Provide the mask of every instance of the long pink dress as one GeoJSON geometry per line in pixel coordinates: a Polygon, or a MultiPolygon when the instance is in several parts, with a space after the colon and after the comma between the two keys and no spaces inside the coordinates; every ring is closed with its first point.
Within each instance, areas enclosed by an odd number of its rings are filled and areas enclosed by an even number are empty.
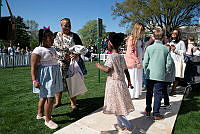
{"type": "Polygon", "coordinates": [[[123,56],[120,55],[116,53],[112,53],[114,54],[109,55],[105,64],[105,66],[109,67],[110,68],[114,68],[113,70],[108,73],[106,85],[103,112],[107,114],[123,115],[127,115],[131,112],[134,111],[134,107],[131,99],[127,84],[126,85],[124,71],[127,67],[124,59],[123,56]]]}

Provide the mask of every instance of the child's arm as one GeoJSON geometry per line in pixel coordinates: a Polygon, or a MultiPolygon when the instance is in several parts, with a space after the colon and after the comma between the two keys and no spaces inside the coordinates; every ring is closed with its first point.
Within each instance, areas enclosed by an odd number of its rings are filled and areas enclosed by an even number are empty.
{"type": "Polygon", "coordinates": [[[128,87],[134,88],[133,87],[130,80],[130,75],[127,68],[126,70],[125,68],[124,72],[128,81],[128,87]]]}
{"type": "Polygon", "coordinates": [[[98,62],[96,65],[97,68],[107,73],[111,71],[113,69],[99,64],[98,62]]]}
{"type": "Polygon", "coordinates": [[[37,80],[36,78],[37,70],[37,64],[39,63],[40,57],[39,55],[33,53],[31,56],[31,70],[32,80],[34,84],[35,89],[36,88],[39,88],[40,84],[37,80]]]}

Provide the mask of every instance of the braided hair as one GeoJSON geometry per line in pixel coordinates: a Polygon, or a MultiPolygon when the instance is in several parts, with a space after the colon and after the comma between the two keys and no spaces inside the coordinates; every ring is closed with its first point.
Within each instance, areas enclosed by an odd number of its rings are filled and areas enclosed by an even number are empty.
{"type": "Polygon", "coordinates": [[[125,35],[122,33],[120,33],[110,32],[108,35],[107,39],[111,42],[115,50],[116,49],[117,50],[124,41],[125,35]]]}
{"type": "Polygon", "coordinates": [[[45,38],[48,32],[49,33],[53,35],[53,32],[49,29],[47,29],[43,28],[45,29],[40,29],[39,32],[38,37],[39,35],[39,45],[42,46],[43,44],[43,38],[45,38]]]}

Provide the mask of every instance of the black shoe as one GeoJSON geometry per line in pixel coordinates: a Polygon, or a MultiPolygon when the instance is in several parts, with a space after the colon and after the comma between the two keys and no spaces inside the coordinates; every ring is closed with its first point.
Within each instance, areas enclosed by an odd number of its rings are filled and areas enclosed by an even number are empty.
{"type": "Polygon", "coordinates": [[[151,116],[151,112],[147,112],[145,109],[144,113],[146,117],[150,117],[151,116]]]}

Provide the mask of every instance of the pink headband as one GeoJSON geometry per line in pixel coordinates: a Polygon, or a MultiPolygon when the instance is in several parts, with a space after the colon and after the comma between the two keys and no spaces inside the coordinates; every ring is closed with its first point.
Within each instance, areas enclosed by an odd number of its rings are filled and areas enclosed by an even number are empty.
{"type": "Polygon", "coordinates": [[[50,30],[50,26],[46,27],[44,25],[43,29],[46,30],[50,30]]]}
{"type": "Polygon", "coordinates": [[[113,45],[109,39],[108,43],[109,42],[112,47],[113,45]]]}

